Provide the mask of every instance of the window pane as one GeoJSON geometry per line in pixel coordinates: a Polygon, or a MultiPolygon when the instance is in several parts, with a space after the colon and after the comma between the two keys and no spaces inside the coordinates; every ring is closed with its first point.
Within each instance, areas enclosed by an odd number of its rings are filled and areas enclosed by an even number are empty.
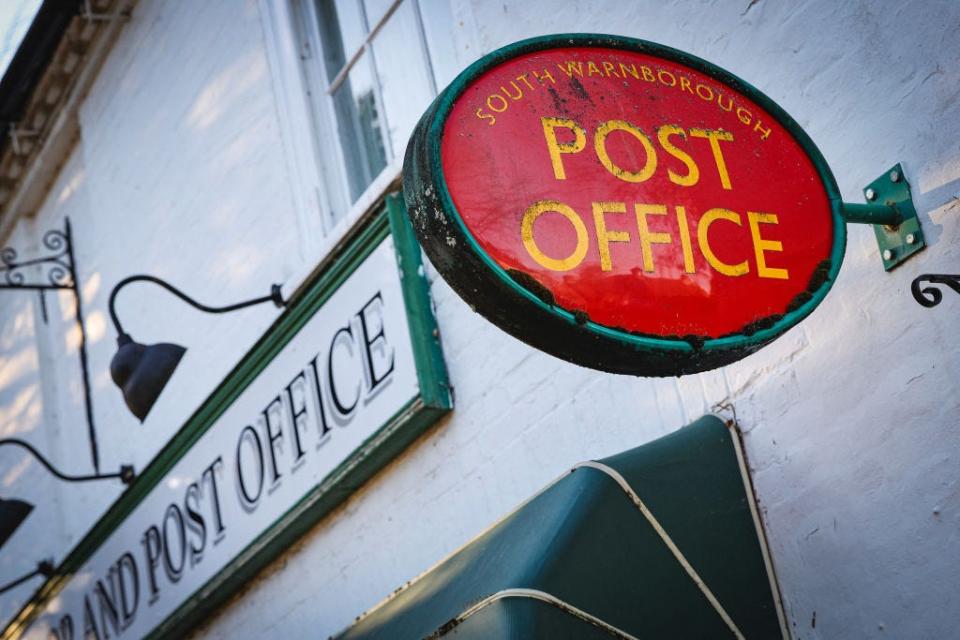
{"type": "Polygon", "coordinates": [[[401,158],[413,128],[433,96],[430,80],[427,74],[419,30],[412,2],[403,2],[375,37],[372,43],[394,156],[401,158]]]}
{"type": "Polygon", "coordinates": [[[449,0],[419,0],[419,5],[437,88],[441,91],[455,78],[460,69],[457,60],[453,35],[454,29],[454,23],[449,0]]]}
{"type": "Polygon", "coordinates": [[[332,81],[350,58],[362,45],[366,35],[359,7],[358,0],[317,0],[317,13],[321,38],[323,45],[323,54],[328,83],[332,81]]]}
{"type": "Polygon", "coordinates": [[[352,68],[345,80],[332,96],[350,191],[350,200],[354,202],[386,165],[386,155],[384,141],[383,120],[377,106],[376,91],[371,72],[369,56],[365,53],[352,68]]]}
{"type": "Polygon", "coordinates": [[[394,2],[394,0],[363,0],[369,29],[373,29],[394,2]]]}

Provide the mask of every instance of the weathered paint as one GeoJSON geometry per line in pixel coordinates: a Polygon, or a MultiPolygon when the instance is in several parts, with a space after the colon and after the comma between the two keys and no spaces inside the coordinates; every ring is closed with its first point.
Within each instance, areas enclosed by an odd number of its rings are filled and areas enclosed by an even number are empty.
{"type": "MultiPolygon", "coordinates": [[[[458,70],[499,46],[540,33],[617,30],[694,52],[754,81],[795,116],[828,158],[846,201],[863,201],[861,189],[895,162],[902,161],[930,247],[899,269],[883,274],[872,229],[852,224],[842,274],[817,312],[764,350],[723,369],[676,379],[641,379],[597,373],[530,349],[476,314],[426,265],[458,409],[308,534],[192,635],[197,638],[304,637],[332,634],[507,513],[575,462],[605,456],[654,439],[725,401],[734,405],[794,638],[948,638],[955,634],[960,595],[955,588],[960,510],[956,452],[960,450],[960,343],[955,339],[958,297],[946,291],[939,307],[924,309],[910,297],[910,282],[919,273],[953,273],[960,262],[960,74],[956,0],[899,3],[678,1],[558,3],[554,0],[437,0],[420,6],[453,7],[458,70]]],[[[45,203],[1,243],[30,249],[67,214],[74,222],[94,376],[94,402],[105,467],[129,461],[142,469],[276,316],[272,306],[214,320],[152,291],[130,289],[129,316],[141,335],[188,345],[188,356],[146,425],[138,425],[105,375],[116,344],[105,323],[110,285],[142,269],[191,286],[198,297],[226,302],[250,297],[275,280],[292,287],[326,253],[321,216],[297,217],[295,167],[285,163],[283,150],[311,137],[302,129],[287,137],[278,80],[256,1],[187,3],[140,0],[81,109],[82,131],[45,203]]],[[[7,436],[27,437],[63,469],[87,471],[73,452],[86,450],[70,302],[48,295],[49,325],[40,320],[37,295],[0,297],[0,408],[7,436]]],[[[38,557],[62,558],[121,492],[122,484],[90,487],[53,481],[41,468],[3,448],[5,494],[41,504],[0,553],[0,577],[11,579],[33,569],[38,557]]],[[[35,581],[2,595],[0,607],[8,620],[39,586],[35,581]]],[[[286,0],[262,0],[262,6],[287,6],[286,0]]]]}
{"type": "Polygon", "coordinates": [[[773,340],[810,313],[827,293],[840,266],[845,239],[835,182],[820,153],[795,122],[771,100],[735,76],[689,54],[644,41],[612,36],[569,34],[524,40],[493,52],[466,70],[441,94],[415,130],[405,163],[405,195],[421,241],[443,276],[478,312],[525,342],[570,361],[608,371],[646,375],[676,375],[714,368],[741,358],[773,340]]]}

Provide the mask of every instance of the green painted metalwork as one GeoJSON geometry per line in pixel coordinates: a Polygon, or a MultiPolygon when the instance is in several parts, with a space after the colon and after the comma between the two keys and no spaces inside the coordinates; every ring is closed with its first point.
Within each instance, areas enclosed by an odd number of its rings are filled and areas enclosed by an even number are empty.
{"type": "Polygon", "coordinates": [[[705,416],[691,425],[655,441],[595,463],[580,465],[421,577],[408,584],[335,637],[339,640],[455,637],[461,638],[728,638],[772,638],[787,637],[776,588],[735,428],[714,416],[705,416]],[[636,502],[652,514],[648,519],[636,502]],[[629,494],[616,476],[634,493],[629,494]]]}
{"type": "Polygon", "coordinates": [[[848,223],[859,223],[866,224],[896,226],[903,222],[903,217],[897,209],[889,205],[871,203],[867,204],[849,203],[844,202],[843,205],[843,214],[844,220],[848,223]]]}
{"type": "Polygon", "coordinates": [[[893,167],[868,185],[863,191],[866,198],[870,204],[865,205],[844,203],[843,215],[847,222],[872,224],[885,271],[890,271],[927,246],[913,201],[910,185],[903,173],[900,163],[893,167]]]}
{"type": "Polygon", "coordinates": [[[415,244],[406,214],[397,204],[398,196],[392,193],[381,211],[351,236],[345,249],[317,272],[281,315],[142,472],[134,483],[108,510],[62,562],[51,577],[0,634],[3,639],[19,636],[115,529],[130,515],[172,468],[322,306],[359,265],[393,231],[421,395],[402,408],[332,473],[278,520],[265,528],[262,534],[150,634],[151,638],[179,637],[227,599],[388,462],[452,408],[452,399],[431,305],[428,284],[422,272],[419,246],[415,244]]]}

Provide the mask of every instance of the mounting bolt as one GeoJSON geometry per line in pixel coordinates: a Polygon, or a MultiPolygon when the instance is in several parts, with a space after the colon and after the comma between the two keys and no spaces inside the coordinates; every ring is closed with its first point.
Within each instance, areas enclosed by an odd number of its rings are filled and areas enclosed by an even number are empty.
{"type": "Polygon", "coordinates": [[[894,252],[893,251],[889,249],[885,249],[882,254],[883,259],[888,262],[892,260],[894,256],[894,252]]]}
{"type": "Polygon", "coordinates": [[[892,182],[897,183],[901,180],[901,175],[899,171],[895,170],[894,170],[889,173],[889,178],[892,182]]]}
{"type": "Polygon", "coordinates": [[[916,236],[911,233],[906,235],[905,240],[905,242],[909,245],[913,245],[916,241],[916,236]]]}
{"type": "Polygon", "coordinates": [[[867,200],[872,201],[876,199],[877,195],[874,189],[868,187],[865,191],[865,196],[867,200]]]}
{"type": "Polygon", "coordinates": [[[119,471],[120,478],[123,483],[128,486],[132,484],[136,478],[136,474],[132,465],[121,465],[120,472],[119,471]]]}

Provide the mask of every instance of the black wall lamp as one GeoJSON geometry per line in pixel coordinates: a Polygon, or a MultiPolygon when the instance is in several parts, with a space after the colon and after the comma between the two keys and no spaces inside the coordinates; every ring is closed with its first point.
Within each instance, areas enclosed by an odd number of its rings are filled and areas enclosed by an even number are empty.
{"type": "Polygon", "coordinates": [[[45,292],[55,290],[68,290],[72,292],[75,303],[75,318],[79,331],[79,353],[83,385],[86,417],[92,462],[95,471],[99,472],[99,456],[89,379],[87,352],[87,337],[84,322],[72,240],[72,231],[69,219],[65,217],[63,230],[49,230],[42,237],[42,244],[45,255],[29,259],[20,259],[16,249],[7,247],[0,250],[0,290],[25,291],[39,291],[42,317],[47,322],[45,292]],[[29,269],[39,270],[42,277],[37,281],[28,281],[25,274],[29,269]]]}
{"type": "Polygon", "coordinates": [[[111,361],[110,368],[111,377],[122,392],[127,406],[138,419],[143,422],[186,351],[184,347],[168,343],[145,345],[135,342],[123,329],[116,314],[115,303],[118,292],[127,285],[137,281],[151,282],[160,286],[197,309],[212,314],[225,313],[272,301],[279,309],[286,305],[281,294],[281,287],[277,284],[272,285],[270,295],[222,307],[213,307],[201,304],[172,285],[154,276],[141,274],[124,278],[112,290],[109,300],[109,312],[118,335],[118,349],[111,361]]]}
{"type": "MultiPolygon", "coordinates": [[[[49,472],[59,479],[69,482],[82,482],[113,479],[119,479],[126,485],[131,484],[135,478],[134,468],[130,465],[121,465],[120,470],[114,473],[100,473],[77,475],[64,473],[57,469],[28,442],[14,438],[0,439],[0,446],[14,446],[24,449],[34,456],[49,472]]],[[[11,499],[0,499],[0,548],[34,509],[33,505],[23,500],[11,499]]]]}

